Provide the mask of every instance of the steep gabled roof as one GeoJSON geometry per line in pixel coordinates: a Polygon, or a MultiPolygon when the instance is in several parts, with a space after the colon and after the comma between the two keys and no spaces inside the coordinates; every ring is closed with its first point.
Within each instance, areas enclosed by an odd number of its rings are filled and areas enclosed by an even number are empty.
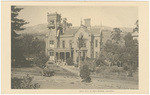
{"type": "Polygon", "coordinates": [[[80,27],[71,27],[67,29],[66,30],[63,35],[74,35],[77,31],[79,28],[80,27]]]}
{"type": "MultiPolygon", "coordinates": [[[[63,35],[72,35],[76,34],[76,33],[79,29],[80,28],[81,28],[81,26],[79,27],[71,27],[67,29],[66,30],[63,35]]],[[[99,34],[100,32],[100,28],[91,27],[90,31],[87,27],[83,26],[82,27],[85,31],[86,32],[93,34],[99,34]]]]}
{"type": "Polygon", "coordinates": [[[91,26],[91,27],[89,30],[86,26],[82,25],[79,27],[71,27],[67,29],[66,30],[63,35],[72,35],[76,34],[80,27],[81,29],[81,27],[86,31],[84,32],[90,33],[94,35],[100,34],[102,28],[102,31],[106,31],[104,32],[109,31],[110,33],[111,29],[112,28],[108,27],[103,26],[105,27],[97,26],[91,26]]]}

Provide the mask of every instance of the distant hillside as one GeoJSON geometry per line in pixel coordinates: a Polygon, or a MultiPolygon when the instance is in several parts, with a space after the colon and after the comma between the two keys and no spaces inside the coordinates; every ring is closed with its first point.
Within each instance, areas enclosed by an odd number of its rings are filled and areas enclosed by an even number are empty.
{"type": "Polygon", "coordinates": [[[45,34],[49,31],[47,27],[47,24],[38,24],[38,25],[27,27],[25,27],[26,29],[22,31],[17,32],[20,34],[45,34]]]}
{"type": "MultiPolygon", "coordinates": [[[[20,34],[27,34],[40,35],[45,35],[45,34],[49,32],[47,31],[49,31],[47,27],[47,23],[43,23],[45,24],[39,24],[34,26],[26,27],[26,29],[22,31],[17,32],[20,34]]],[[[132,32],[133,30],[133,28],[123,27],[119,28],[124,32],[132,32]]],[[[103,25],[103,29],[106,30],[112,30],[113,28],[112,27],[104,26],[103,25]]],[[[99,26],[92,26],[95,27],[101,27],[99,26]]],[[[76,25],[75,27],[77,27],[76,25]]]]}

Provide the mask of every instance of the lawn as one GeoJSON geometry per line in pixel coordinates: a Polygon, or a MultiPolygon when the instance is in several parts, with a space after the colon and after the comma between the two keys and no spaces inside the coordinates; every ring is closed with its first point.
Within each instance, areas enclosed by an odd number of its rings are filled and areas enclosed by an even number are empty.
{"type": "Polygon", "coordinates": [[[34,77],[33,82],[36,83],[40,84],[40,89],[138,89],[138,81],[135,81],[131,79],[122,79],[115,77],[111,78],[110,76],[108,77],[105,76],[101,74],[97,75],[98,74],[92,74],[91,76],[92,82],[89,83],[81,82],[82,81],[80,77],[76,74],[72,72],[71,71],[56,65],[52,67],[55,71],[54,76],[49,77],[41,76],[40,72],[42,69],[38,67],[26,68],[12,68],[12,77],[22,77],[27,75],[25,74],[29,74],[29,75],[34,77]]]}

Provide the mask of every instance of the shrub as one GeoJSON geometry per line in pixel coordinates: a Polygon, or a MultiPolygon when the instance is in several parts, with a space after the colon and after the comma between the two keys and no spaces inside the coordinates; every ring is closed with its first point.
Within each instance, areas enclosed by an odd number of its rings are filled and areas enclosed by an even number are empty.
{"type": "Polygon", "coordinates": [[[116,66],[112,66],[109,68],[109,72],[116,73],[120,72],[119,71],[118,67],[116,66]]]}
{"type": "Polygon", "coordinates": [[[101,66],[96,68],[96,73],[104,73],[106,69],[107,71],[108,67],[109,66],[101,66]]]}
{"type": "Polygon", "coordinates": [[[46,76],[49,77],[54,76],[54,71],[47,68],[44,68],[41,73],[42,76],[46,76]]]}
{"type": "Polygon", "coordinates": [[[72,58],[67,58],[66,62],[68,66],[69,65],[74,65],[73,60],[72,58]]]}
{"type": "Polygon", "coordinates": [[[33,77],[31,77],[27,74],[28,75],[22,78],[16,78],[18,77],[11,78],[11,88],[14,89],[36,89],[40,88],[40,85],[37,83],[32,83],[33,79],[33,77]]]}
{"type": "Polygon", "coordinates": [[[104,55],[103,57],[101,54],[99,58],[95,60],[96,66],[105,66],[106,65],[104,55]]]}
{"type": "Polygon", "coordinates": [[[90,71],[88,65],[84,64],[82,67],[81,65],[80,76],[83,80],[81,81],[83,82],[91,82],[90,73],[90,71]]]}
{"type": "Polygon", "coordinates": [[[85,65],[84,64],[88,65],[90,71],[93,72],[95,71],[96,65],[95,60],[90,58],[86,58],[86,60],[81,62],[81,65],[85,65]]]}
{"type": "Polygon", "coordinates": [[[137,67],[133,64],[128,63],[124,63],[123,68],[125,70],[128,77],[133,77],[133,73],[137,70],[137,67]]]}

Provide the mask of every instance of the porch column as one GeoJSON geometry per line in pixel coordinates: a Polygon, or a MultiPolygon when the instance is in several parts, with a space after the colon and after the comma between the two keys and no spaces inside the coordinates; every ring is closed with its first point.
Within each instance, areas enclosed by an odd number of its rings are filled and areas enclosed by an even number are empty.
{"type": "Polygon", "coordinates": [[[83,51],[81,51],[81,61],[84,61],[82,60],[83,58],[83,51]]]}
{"type": "Polygon", "coordinates": [[[54,50],[54,60],[56,63],[56,52],[54,50]]]}

